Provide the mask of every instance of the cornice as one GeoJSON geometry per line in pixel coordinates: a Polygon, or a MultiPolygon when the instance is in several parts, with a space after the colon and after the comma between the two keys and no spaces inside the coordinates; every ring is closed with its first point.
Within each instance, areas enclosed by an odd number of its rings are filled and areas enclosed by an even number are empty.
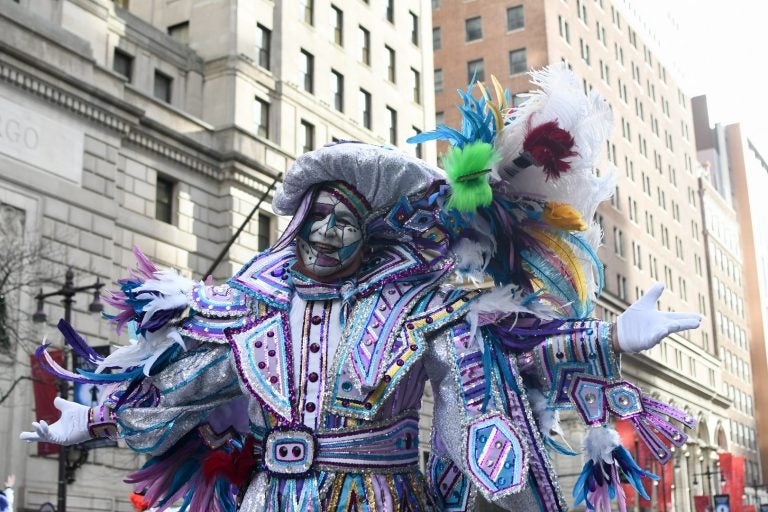
{"type": "MultiPolygon", "coordinates": [[[[114,131],[127,142],[164,157],[208,177],[218,180],[232,179],[249,188],[262,192],[267,186],[255,176],[261,174],[272,178],[278,171],[237,152],[223,154],[167,127],[145,116],[145,112],[118,98],[99,91],[97,95],[99,100],[114,106],[117,111],[125,111],[125,115],[111,111],[94,103],[88,99],[38,76],[31,71],[5,61],[0,61],[0,81],[25,92],[34,95],[103,127],[114,131]],[[241,169],[224,173],[222,169],[230,166],[226,163],[234,161],[248,167],[252,172],[241,169]]],[[[81,84],[73,77],[59,76],[58,70],[51,70],[59,78],[86,94],[95,93],[92,86],[81,84]]],[[[36,62],[35,66],[43,72],[49,71],[36,62]]]]}
{"type": "Polygon", "coordinates": [[[131,130],[131,123],[125,118],[117,115],[83,98],[4,61],[0,61],[0,80],[29,93],[42,98],[64,109],[125,135],[131,130]]]}

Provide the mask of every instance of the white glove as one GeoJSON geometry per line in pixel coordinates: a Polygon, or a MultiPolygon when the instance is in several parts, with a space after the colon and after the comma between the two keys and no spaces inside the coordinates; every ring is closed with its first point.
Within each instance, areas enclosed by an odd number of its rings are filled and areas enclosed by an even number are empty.
{"type": "Polygon", "coordinates": [[[621,352],[634,353],[652,348],[668,335],[676,332],[700,327],[702,316],[693,313],[661,312],[656,309],[656,303],[664,289],[664,284],[657,282],[637,301],[618,317],[617,324],[618,336],[616,342],[621,352]]]}
{"type": "Polygon", "coordinates": [[[31,423],[36,432],[24,432],[20,433],[20,439],[29,442],[48,442],[67,446],[81,443],[92,438],[88,431],[89,407],[57,397],[52,404],[62,413],[59,420],[50,425],[43,421],[31,423]]]}

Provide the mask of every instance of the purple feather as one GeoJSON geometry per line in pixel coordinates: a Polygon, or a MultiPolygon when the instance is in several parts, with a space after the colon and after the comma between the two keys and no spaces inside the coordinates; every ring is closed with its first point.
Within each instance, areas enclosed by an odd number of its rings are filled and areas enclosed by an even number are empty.
{"type": "Polygon", "coordinates": [[[133,252],[137,261],[137,270],[144,281],[145,280],[152,279],[153,275],[159,270],[150,259],[136,246],[133,246],[133,252]]]}
{"type": "Polygon", "coordinates": [[[58,328],[64,337],[68,345],[79,355],[94,365],[100,364],[103,360],[103,358],[91,348],[88,344],[71,325],[63,319],[60,319],[57,325],[58,328]]]}

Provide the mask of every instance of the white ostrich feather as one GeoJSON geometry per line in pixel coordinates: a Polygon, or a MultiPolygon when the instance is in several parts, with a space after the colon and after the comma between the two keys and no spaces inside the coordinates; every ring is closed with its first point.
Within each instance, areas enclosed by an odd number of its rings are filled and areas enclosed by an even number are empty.
{"type": "Polygon", "coordinates": [[[136,339],[131,339],[129,345],[121,346],[103,360],[96,371],[100,372],[108,368],[117,368],[123,371],[142,365],[144,374],[148,376],[153,365],[164,352],[176,343],[186,350],[185,344],[175,325],[167,325],[154,332],[147,332],[145,336],[140,336],[136,339]]]}
{"type": "Polygon", "coordinates": [[[485,324],[480,324],[480,315],[494,316],[500,319],[513,315],[523,314],[532,314],[545,320],[555,319],[556,313],[549,305],[533,300],[527,306],[522,304],[525,292],[515,285],[511,284],[495,288],[483,294],[471,304],[466,317],[470,325],[470,336],[474,337],[478,328],[485,324]]]}
{"type": "Polygon", "coordinates": [[[584,437],[583,445],[586,457],[590,459],[595,463],[602,461],[608,464],[614,463],[613,450],[621,445],[620,439],[617,431],[612,428],[606,427],[595,427],[589,429],[585,438],[584,437]]]}

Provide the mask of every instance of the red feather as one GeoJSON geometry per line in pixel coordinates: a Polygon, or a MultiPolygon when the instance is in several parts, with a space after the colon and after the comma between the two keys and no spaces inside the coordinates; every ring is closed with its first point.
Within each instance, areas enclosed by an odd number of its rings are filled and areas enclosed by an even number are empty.
{"type": "Polygon", "coordinates": [[[529,154],[536,165],[543,167],[548,179],[552,178],[557,179],[561,173],[566,172],[570,169],[570,164],[565,159],[576,156],[578,152],[572,151],[575,144],[573,136],[567,131],[559,127],[557,121],[549,121],[531,129],[529,120],[529,129],[523,144],[523,150],[529,154]]]}
{"type": "Polygon", "coordinates": [[[256,461],[253,448],[254,444],[254,438],[249,436],[241,451],[224,452],[220,450],[212,452],[204,459],[203,466],[203,473],[206,481],[210,483],[215,479],[220,477],[224,478],[237,487],[241,487],[246,484],[256,461]]]}

